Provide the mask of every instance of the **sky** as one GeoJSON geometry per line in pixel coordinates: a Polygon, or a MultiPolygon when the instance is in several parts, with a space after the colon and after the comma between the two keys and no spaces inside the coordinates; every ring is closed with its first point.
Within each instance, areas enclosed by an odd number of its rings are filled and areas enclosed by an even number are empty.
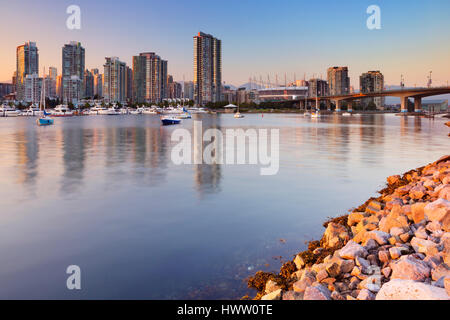
{"type": "Polygon", "coordinates": [[[168,62],[168,72],[178,81],[193,79],[193,36],[200,31],[211,34],[222,40],[222,77],[224,82],[237,86],[249,81],[249,77],[275,82],[276,74],[280,83],[284,83],[285,73],[288,80],[308,78],[315,76],[326,78],[326,69],[331,66],[348,66],[352,85],[359,89],[359,75],[370,70],[380,70],[384,75],[386,84],[399,85],[402,73],[407,86],[425,86],[429,72],[433,72],[433,85],[446,85],[450,78],[450,18],[450,0],[425,1],[421,0],[322,0],[318,1],[288,0],[175,0],[121,0],[57,0],[0,0],[2,43],[0,50],[0,81],[9,82],[16,67],[16,47],[27,41],[36,41],[39,49],[40,68],[54,66],[61,72],[61,47],[71,41],[79,41],[86,50],[86,68],[103,68],[105,57],[116,56],[131,66],[132,56],[144,52],[155,52],[168,62]],[[67,15],[66,10],[69,5],[78,5],[81,10],[81,30],[69,30],[66,26],[67,15]],[[381,10],[381,30],[368,30],[366,23],[370,15],[366,11],[370,5],[378,5],[381,10]]]}

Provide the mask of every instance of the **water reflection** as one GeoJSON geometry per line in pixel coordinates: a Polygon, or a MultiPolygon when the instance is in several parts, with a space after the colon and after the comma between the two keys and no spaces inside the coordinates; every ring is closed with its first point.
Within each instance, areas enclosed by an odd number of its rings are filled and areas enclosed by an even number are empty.
{"type": "MultiPolygon", "coordinates": [[[[280,170],[276,176],[261,177],[256,166],[232,166],[215,164],[175,165],[171,162],[172,132],[182,127],[193,133],[193,120],[186,120],[179,126],[161,127],[159,118],[148,116],[91,117],[58,119],[53,127],[36,127],[33,118],[0,119],[0,257],[4,262],[0,271],[0,298],[211,298],[237,298],[248,293],[243,279],[257,269],[274,270],[279,267],[279,260],[273,260],[272,256],[290,257],[304,247],[304,241],[316,238],[323,232],[322,223],[327,217],[341,214],[353,206],[360,205],[384,183],[386,176],[403,172],[435,160],[448,151],[448,140],[442,119],[433,120],[385,115],[324,116],[318,120],[296,115],[282,114],[278,115],[250,115],[238,120],[229,115],[195,115],[194,120],[202,120],[202,133],[211,127],[223,131],[229,128],[280,129],[280,170]],[[77,297],[64,289],[66,266],[77,262],[85,270],[87,288],[77,297]],[[280,244],[280,238],[286,239],[286,243],[280,244]]],[[[192,151],[199,155],[210,142],[202,142],[192,151]]]]}

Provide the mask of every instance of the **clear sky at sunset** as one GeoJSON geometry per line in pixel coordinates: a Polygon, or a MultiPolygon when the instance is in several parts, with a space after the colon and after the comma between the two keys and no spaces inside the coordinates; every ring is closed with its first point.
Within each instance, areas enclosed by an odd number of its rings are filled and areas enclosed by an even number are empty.
{"type": "Polygon", "coordinates": [[[10,81],[15,68],[15,51],[17,46],[29,40],[37,42],[40,56],[40,68],[54,66],[61,72],[61,47],[72,40],[80,41],[86,50],[86,67],[103,69],[104,56],[117,56],[131,66],[131,57],[141,52],[154,51],[169,62],[169,74],[174,75],[175,80],[191,80],[193,76],[193,36],[199,31],[209,33],[222,40],[223,52],[223,81],[236,85],[248,82],[249,77],[267,79],[268,73],[273,82],[276,73],[284,82],[284,73],[292,80],[295,72],[297,79],[314,75],[326,77],[326,69],[330,66],[345,65],[349,66],[352,85],[359,88],[359,74],[371,70],[382,70],[387,84],[398,85],[402,73],[408,86],[425,85],[428,72],[433,70],[434,85],[445,84],[450,78],[450,0],[421,1],[348,0],[344,1],[328,0],[315,1],[233,0],[224,1],[210,0],[167,0],[163,1],[145,0],[108,1],[76,0],[65,1],[33,0],[0,0],[2,16],[0,23],[2,42],[0,53],[0,81],[10,81]],[[66,28],[66,8],[73,3],[81,7],[81,30],[70,30],[66,28]],[[367,30],[367,7],[373,3],[381,7],[381,30],[367,30]]]}

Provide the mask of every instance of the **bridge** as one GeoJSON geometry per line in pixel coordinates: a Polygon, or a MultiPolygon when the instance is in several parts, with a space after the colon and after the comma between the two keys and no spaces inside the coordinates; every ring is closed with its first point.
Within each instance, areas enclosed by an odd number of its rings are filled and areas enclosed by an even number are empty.
{"type": "MultiPolygon", "coordinates": [[[[341,111],[342,101],[351,101],[365,98],[380,97],[391,96],[400,98],[401,102],[401,112],[403,113],[408,111],[408,98],[414,98],[414,112],[422,112],[422,98],[437,95],[450,94],[450,87],[433,87],[431,88],[413,88],[390,90],[367,93],[359,93],[342,95],[328,96],[311,97],[306,100],[311,101],[326,101],[328,110],[331,110],[331,101],[335,102],[336,110],[337,112],[341,111]]],[[[301,99],[297,100],[301,102],[301,99]]],[[[348,111],[352,111],[350,108],[348,111]]]]}

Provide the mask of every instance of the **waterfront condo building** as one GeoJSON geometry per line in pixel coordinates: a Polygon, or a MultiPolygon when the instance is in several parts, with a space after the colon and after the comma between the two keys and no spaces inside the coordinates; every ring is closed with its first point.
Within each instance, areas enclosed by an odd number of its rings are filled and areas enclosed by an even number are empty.
{"type": "Polygon", "coordinates": [[[73,41],[63,46],[62,51],[62,99],[64,103],[70,103],[77,105],[84,92],[85,54],[85,49],[82,47],[80,42],[73,41]],[[80,91],[73,91],[78,90],[80,91]]]}
{"type": "Polygon", "coordinates": [[[133,100],[138,103],[144,102],[153,103],[158,103],[167,97],[167,62],[153,52],[147,52],[145,53],[140,53],[139,56],[133,56],[132,86],[133,100]]]}
{"type": "Polygon", "coordinates": [[[86,69],[84,75],[84,85],[85,89],[83,94],[83,98],[91,98],[91,100],[94,96],[94,76],[92,72],[86,69]]]}
{"type": "Polygon", "coordinates": [[[342,95],[350,93],[350,79],[348,75],[348,67],[332,67],[327,70],[329,93],[331,95],[342,95]]]}
{"type": "MultiPolygon", "coordinates": [[[[315,79],[311,79],[307,82],[308,86],[308,95],[311,97],[316,97],[327,96],[328,94],[328,85],[327,81],[321,79],[313,78],[315,79]]],[[[306,82],[307,81],[301,80],[302,81],[306,82]]]]}
{"type": "Polygon", "coordinates": [[[183,86],[183,98],[191,100],[194,100],[194,83],[191,81],[184,81],[183,86]]]}
{"type": "Polygon", "coordinates": [[[38,49],[35,42],[27,42],[22,45],[17,47],[16,52],[16,77],[15,81],[16,89],[16,99],[19,101],[23,101],[25,98],[25,79],[27,75],[39,74],[39,58],[38,49]]]}
{"type": "MultiPolygon", "coordinates": [[[[368,71],[367,73],[363,73],[360,77],[360,93],[370,93],[383,91],[384,87],[384,78],[383,74],[379,71],[368,71]]],[[[376,108],[380,110],[384,108],[385,97],[375,97],[373,98],[368,98],[362,99],[362,103],[364,107],[368,107],[369,105],[374,104],[376,108]]]]}
{"type": "Polygon", "coordinates": [[[25,79],[25,92],[24,101],[28,103],[39,104],[41,97],[41,93],[43,81],[43,78],[40,78],[37,73],[27,75],[25,79]]]}
{"type": "Polygon", "coordinates": [[[100,74],[98,69],[91,69],[91,73],[92,73],[94,78],[93,81],[94,81],[93,86],[93,91],[94,97],[100,98],[103,97],[103,91],[102,93],[103,83],[103,78],[102,74],[100,74]]]}
{"type": "Polygon", "coordinates": [[[203,105],[209,102],[217,102],[221,100],[222,82],[221,40],[215,38],[211,35],[199,32],[197,36],[194,36],[194,100],[197,105],[203,105]]]}
{"type": "Polygon", "coordinates": [[[126,99],[126,66],[125,62],[120,61],[118,57],[105,57],[106,61],[104,65],[104,71],[103,94],[106,103],[124,102],[126,99]]]}

